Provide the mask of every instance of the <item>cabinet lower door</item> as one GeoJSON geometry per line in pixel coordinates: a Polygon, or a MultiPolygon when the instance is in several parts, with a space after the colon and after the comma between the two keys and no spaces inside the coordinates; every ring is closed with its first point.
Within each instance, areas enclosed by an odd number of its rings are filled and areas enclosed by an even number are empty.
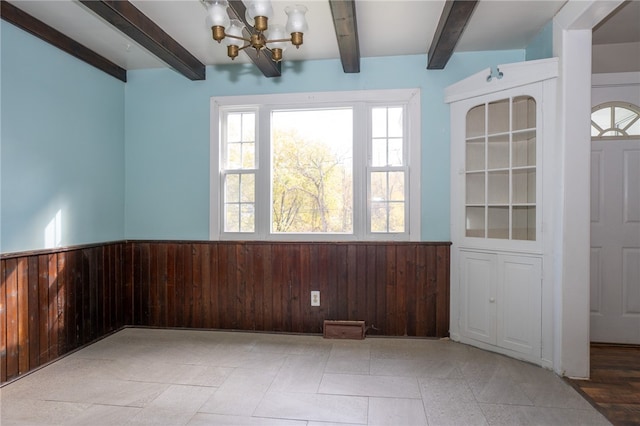
{"type": "Polygon", "coordinates": [[[498,302],[497,341],[498,346],[529,355],[540,355],[541,346],[541,279],[542,267],[540,258],[533,257],[500,255],[498,259],[498,265],[499,283],[497,297],[498,302]]]}
{"type": "Polygon", "coordinates": [[[496,323],[496,308],[495,303],[497,280],[497,258],[495,254],[460,251],[460,271],[462,304],[461,317],[461,332],[466,337],[489,344],[495,345],[497,336],[496,323]]]}
{"type": "Polygon", "coordinates": [[[460,315],[461,333],[467,338],[535,357],[540,357],[541,345],[541,285],[542,263],[539,257],[503,254],[484,252],[460,251],[460,287],[462,299],[462,309],[460,315]]]}

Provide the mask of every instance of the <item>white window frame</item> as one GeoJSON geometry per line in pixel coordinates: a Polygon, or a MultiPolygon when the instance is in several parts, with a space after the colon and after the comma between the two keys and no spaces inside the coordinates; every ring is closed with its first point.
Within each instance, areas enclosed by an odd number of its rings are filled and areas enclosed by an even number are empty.
{"type": "Polygon", "coordinates": [[[211,97],[210,104],[210,240],[307,241],[421,241],[421,196],[420,192],[421,168],[421,111],[420,88],[405,89],[280,94],[241,96],[211,97]],[[305,108],[340,107],[354,106],[354,127],[353,168],[354,190],[353,196],[354,222],[353,232],[348,234],[324,233],[271,233],[271,214],[256,214],[255,232],[247,233],[223,232],[222,204],[223,200],[223,184],[220,162],[222,158],[220,111],[229,108],[266,110],[267,114],[258,113],[256,119],[256,180],[255,197],[256,212],[261,206],[270,205],[271,190],[270,163],[270,126],[268,121],[272,110],[305,108]],[[405,127],[407,142],[405,156],[407,163],[406,217],[404,233],[371,233],[368,228],[370,219],[370,210],[368,206],[369,183],[371,126],[367,114],[371,107],[405,105],[405,127]],[[358,123],[368,123],[360,127],[358,123]],[[266,157],[268,167],[264,166],[266,157]],[[366,217],[358,219],[363,213],[366,217]]]}

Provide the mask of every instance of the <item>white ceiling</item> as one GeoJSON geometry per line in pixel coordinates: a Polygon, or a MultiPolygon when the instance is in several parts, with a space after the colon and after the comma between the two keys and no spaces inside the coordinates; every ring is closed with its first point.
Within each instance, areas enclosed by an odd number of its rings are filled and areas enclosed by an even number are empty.
{"type": "MultiPolygon", "coordinates": [[[[444,0],[356,0],[356,11],[361,57],[388,56],[427,53],[445,2],[444,0]]],[[[163,67],[167,66],[126,36],[115,29],[77,1],[71,0],[9,0],[12,4],[98,53],[127,70],[163,67]]],[[[455,51],[473,51],[523,49],[539,31],[565,4],[566,0],[480,0],[474,13],[457,46],[455,51]]],[[[130,0],[133,4],[203,63],[209,65],[229,63],[224,45],[218,45],[212,40],[210,31],[205,24],[206,10],[199,0],[130,0]]],[[[308,7],[309,30],[304,34],[304,43],[300,49],[290,48],[284,53],[285,60],[306,60],[340,58],[328,0],[272,0],[275,14],[270,23],[285,23],[284,6],[298,2],[308,7]]],[[[640,0],[633,0],[622,15],[602,25],[594,35],[594,42],[640,41],[640,28],[637,24],[640,11],[640,0]]],[[[235,61],[248,62],[246,56],[241,54],[235,61]]]]}

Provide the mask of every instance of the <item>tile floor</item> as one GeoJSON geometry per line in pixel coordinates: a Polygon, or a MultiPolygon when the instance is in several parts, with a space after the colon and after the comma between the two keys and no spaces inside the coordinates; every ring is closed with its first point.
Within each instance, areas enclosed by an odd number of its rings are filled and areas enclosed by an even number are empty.
{"type": "Polygon", "coordinates": [[[343,425],[608,425],[608,421],[566,383],[551,372],[529,364],[446,340],[402,339],[369,337],[363,341],[345,340],[326,340],[319,336],[309,336],[187,330],[162,330],[127,328],[0,389],[0,423],[4,426],[16,424],[74,424],[97,425],[149,424],[158,425],[295,425],[318,426],[343,425]]]}

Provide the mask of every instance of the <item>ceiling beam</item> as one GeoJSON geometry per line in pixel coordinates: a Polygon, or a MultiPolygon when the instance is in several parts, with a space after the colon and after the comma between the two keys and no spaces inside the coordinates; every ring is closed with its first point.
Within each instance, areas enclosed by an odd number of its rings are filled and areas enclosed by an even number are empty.
{"type": "Polygon", "coordinates": [[[80,0],[81,3],[101,17],[180,73],[192,80],[205,80],[205,65],[203,64],[155,23],[129,2],[125,0],[80,0]]]}
{"type": "Polygon", "coordinates": [[[1,8],[0,13],[2,19],[31,34],[63,51],[112,76],[124,82],[128,79],[126,70],[122,68],[88,48],[16,7],[6,1],[2,0],[0,3],[1,8]]]}
{"type": "Polygon", "coordinates": [[[452,54],[465,28],[468,23],[475,8],[478,0],[447,0],[442,13],[428,53],[428,60],[427,69],[443,69],[446,65],[452,54]]]}
{"type": "MultiPolygon", "coordinates": [[[[281,66],[280,62],[274,62],[271,58],[271,51],[267,48],[263,51],[259,52],[252,48],[248,48],[243,50],[254,64],[258,67],[265,77],[277,77],[281,76],[281,66]]],[[[241,0],[229,0],[229,14],[231,19],[237,19],[241,21],[249,35],[252,35],[256,32],[252,25],[247,22],[246,15],[246,7],[241,0]]]]}
{"type": "Polygon", "coordinates": [[[355,0],[329,0],[337,40],[343,68],[345,73],[360,73],[360,56],[357,26],[355,0]]]}

